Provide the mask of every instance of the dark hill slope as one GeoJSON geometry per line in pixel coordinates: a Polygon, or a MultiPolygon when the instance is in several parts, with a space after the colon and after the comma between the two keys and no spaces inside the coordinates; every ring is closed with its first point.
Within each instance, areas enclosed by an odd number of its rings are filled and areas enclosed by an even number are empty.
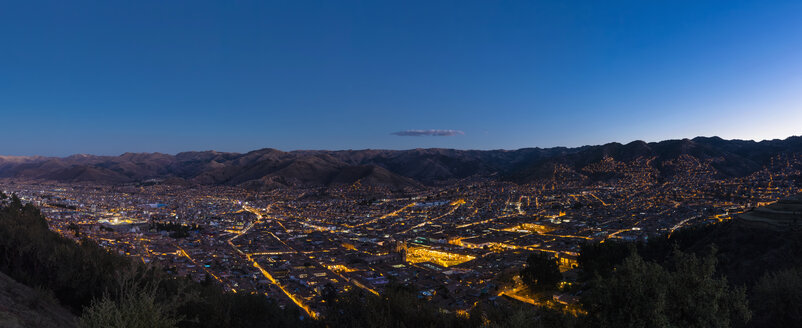
{"type": "Polygon", "coordinates": [[[680,229],[670,235],[650,238],[646,243],[609,242],[583,245],[580,262],[586,274],[592,276],[594,271],[606,275],[614,266],[619,264],[630,252],[630,247],[634,246],[640,255],[646,259],[662,263],[671,259],[671,255],[676,246],[681,251],[705,255],[715,248],[718,262],[717,269],[718,273],[727,277],[731,284],[753,286],[765,273],[794,268],[802,268],[802,231],[795,229],[778,229],[736,218],[722,223],[680,229]]]}
{"type": "Polygon", "coordinates": [[[781,231],[759,227],[736,219],[730,222],[722,223],[696,233],[691,233],[686,236],[674,239],[683,249],[699,253],[703,253],[709,250],[714,244],[717,250],[718,266],[719,273],[724,274],[733,285],[753,285],[763,274],[796,267],[802,267],[802,231],[789,230],[781,231]]]}
{"type": "Polygon", "coordinates": [[[21,284],[4,274],[0,272],[0,327],[7,328],[65,328],[76,327],[76,318],[67,310],[59,305],[55,298],[42,290],[36,290],[21,284]]]}

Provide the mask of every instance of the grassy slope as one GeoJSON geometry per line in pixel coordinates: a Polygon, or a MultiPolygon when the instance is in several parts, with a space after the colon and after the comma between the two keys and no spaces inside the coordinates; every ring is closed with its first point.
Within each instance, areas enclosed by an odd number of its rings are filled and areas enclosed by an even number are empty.
{"type": "Polygon", "coordinates": [[[76,318],[67,310],[59,305],[53,296],[41,290],[30,288],[15,281],[3,273],[0,273],[0,327],[11,328],[50,328],[63,327],[67,328],[76,327],[76,318]]]}

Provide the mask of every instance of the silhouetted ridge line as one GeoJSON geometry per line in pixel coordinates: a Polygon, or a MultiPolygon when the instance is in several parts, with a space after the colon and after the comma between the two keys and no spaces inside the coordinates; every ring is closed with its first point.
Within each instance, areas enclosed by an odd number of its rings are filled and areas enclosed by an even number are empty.
{"type": "Polygon", "coordinates": [[[253,189],[268,189],[288,187],[345,187],[356,184],[362,187],[381,188],[396,191],[420,189],[427,185],[440,184],[466,179],[498,179],[522,184],[555,181],[568,179],[580,183],[619,179],[626,168],[636,166],[654,170],[656,181],[663,181],[683,173],[688,165],[705,166],[715,177],[736,177],[749,175],[768,165],[772,158],[786,154],[802,154],[802,137],[763,141],[726,140],[716,137],[698,137],[693,139],[671,140],[650,143],[635,141],[626,144],[612,143],[597,146],[540,148],[526,148],[515,150],[458,150],[450,149],[299,151],[288,152],[267,148],[242,154],[211,151],[185,152],[174,155],[155,153],[128,153],[118,156],[74,155],[67,157],[22,157],[0,156],[0,178],[39,179],[66,182],[85,182],[119,184],[153,181],[163,183],[242,186],[253,189]]]}

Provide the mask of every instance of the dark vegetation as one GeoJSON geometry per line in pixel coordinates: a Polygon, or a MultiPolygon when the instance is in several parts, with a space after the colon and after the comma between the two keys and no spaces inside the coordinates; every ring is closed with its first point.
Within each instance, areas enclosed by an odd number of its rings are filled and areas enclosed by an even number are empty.
{"type": "Polygon", "coordinates": [[[396,285],[389,287],[383,295],[377,296],[358,290],[354,290],[338,295],[333,298],[326,315],[326,320],[334,327],[442,327],[463,327],[468,321],[457,316],[446,314],[418,299],[415,291],[405,286],[396,285]]]}
{"type": "Polygon", "coordinates": [[[550,254],[544,253],[532,253],[527,259],[526,266],[520,272],[520,276],[523,282],[533,291],[552,291],[556,289],[558,284],[563,278],[556,258],[550,254]]]}
{"type": "Polygon", "coordinates": [[[418,297],[416,291],[408,286],[395,284],[388,287],[382,295],[378,296],[359,290],[353,290],[336,296],[330,300],[324,322],[332,327],[382,327],[401,328],[405,327],[436,328],[511,327],[574,327],[577,320],[560,312],[543,308],[487,301],[479,304],[468,313],[455,314],[442,311],[418,297]]]}
{"type": "Polygon", "coordinates": [[[608,278],[598,277],[591,281],[588,289],[582,299],[583,306],[588,311],[587,324],[592,327],[741,327],[748,321],[751,315],[747,305],[745,290],[741,288],[730,288],[725,278],[713,277],[716,261],[713,254],[700,258],[693,255],[675,251],[672,259],[662,266],[654,262],[646,262],[636,253],[626,258],[608,278]]]}
{"type": "MultiPolygon", "coordinates": [[[[774,231],[752,226],[738,220],[678,230],[674,234],[651,239],[647,242],[631,243],[609,241],[602,244],[583,245],[579,259],[584,279],[589,281],[588,292],[583,298],[584,305],[590,311],[589,321],[597,323],[610,322],[612,313],[609,308],[592,306],[616,301],[618,309],[626,308],[632,313],[650,313],[648,319],[660,318],[671,326],[696,327],[736,326],[750,316],[743,311],[746,305],[751,312],[751,318],[746,325],[750,327],[787,327],[796,325],[802,318],[802,231],[774,231]],[[681,318],[671,318],[677,311],[675,306],[684,304],[681,318]],[[660,299],[664,301],[648,303],[647,299],[635,300],[648,295],[648,300],[660,299]],[[614,295],[626,289],[626,297],[614,295]],[[715,318],[705,317],[712,313],[719,313],[715,318]]],[[[648,327],[656,321],[649,321],[648,327]]],[[[623,314],[618,318],[624,320],[623,314]]]]}
{"type": "Polygon", "coordinates": [[[199,227],[196,225],[185,225],[171,221],[166,222],[151,222],[150,228],[157,231],[163,231],[168,232],[170,237],[175,238],[184,238],[190,236],[189,231],[198,231],[199,227]]]}

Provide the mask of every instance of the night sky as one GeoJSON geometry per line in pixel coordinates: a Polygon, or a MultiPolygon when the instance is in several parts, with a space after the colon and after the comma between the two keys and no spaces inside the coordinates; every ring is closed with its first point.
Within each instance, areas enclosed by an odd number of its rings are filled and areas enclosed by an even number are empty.
{"type": "Polygon", "coordinates": [[[120,154],[126,152],[176,152],[194,150],[246,151],[268,147],[283,149],[445,148],[478,149],[566,146],[706,136],[758,140],[802,135],[802,1],[274,1],[167,1],[20,1],[0,4],[0,155],[120,154]]]}

